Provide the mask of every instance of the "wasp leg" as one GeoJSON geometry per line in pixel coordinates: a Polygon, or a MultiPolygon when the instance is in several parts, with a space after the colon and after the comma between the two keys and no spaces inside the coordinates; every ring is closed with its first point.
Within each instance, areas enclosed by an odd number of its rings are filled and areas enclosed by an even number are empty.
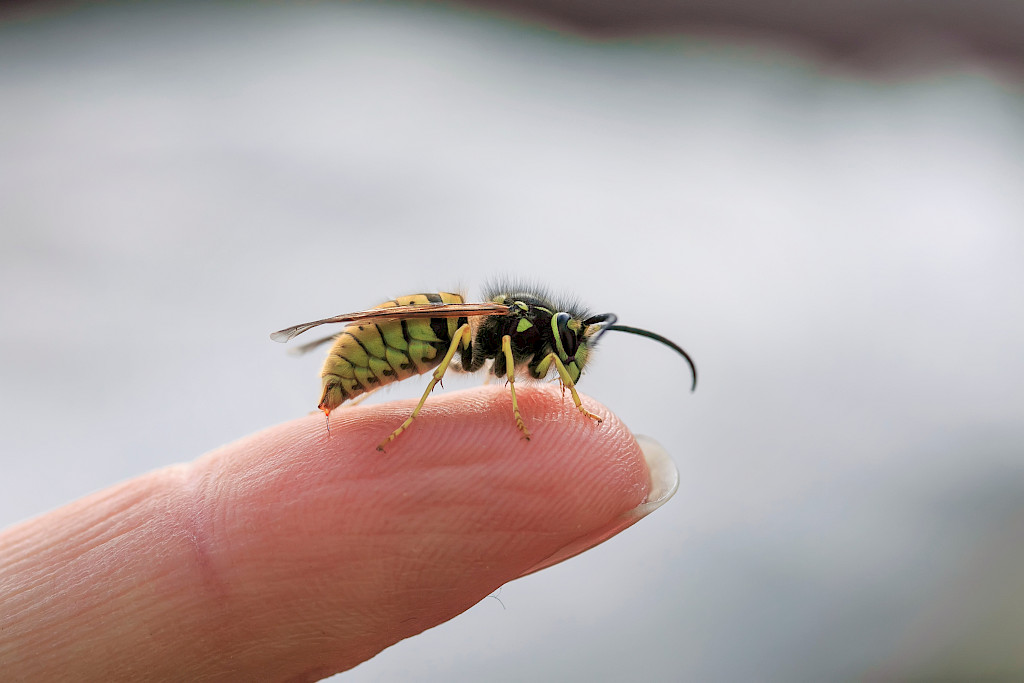
{"type": "Polygon", "coordinates": [[[531,436],[522,419],[518,406],[514,385],[514,365],[511,344],[511,339],[510,335],[504,335],[502,341],[502,348],[505,356],[506,372],[508,383],[511,393],[514,417],[518,428],[522,433],[524,438],[529,440],[531,436]]]}
{"type": "Polygon", "coordinates": [[[575,385],[564,365],[553,351],[537,365],[536,372],[536,377],[543,377],[547,372],[551,365],[554,364],[557,372],[564,388],[568,388],[571,394],[574,403],[578,410],[584,415],[594,420],[598,423],[602,423],[602,418],[590,412],[583,407],[581,400],[576,390],[575,385]]]}
{"type": "Polygon", "coordinates": [[[396,438],[409,427],[420,412],[425,402],[433,389],[440,381],[447,370],[464,336],[471,335],[470,325],[466,324],[457,330],[453,337],[448,351],[433,374],[432,378],[419,402],[409,417],[393,432],[377,446],[377,451],[383,451],[385,446],[396,438]]]}

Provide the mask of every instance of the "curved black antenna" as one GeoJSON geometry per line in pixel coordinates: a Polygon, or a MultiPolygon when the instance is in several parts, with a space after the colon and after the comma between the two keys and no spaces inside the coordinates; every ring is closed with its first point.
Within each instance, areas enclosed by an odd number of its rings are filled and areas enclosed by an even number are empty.
{"type": "Polygon", "coordinates": [[[695,390],[697,382],[697,373],[695,365],[689,355],[679,346],[670,340],[658,334],[642,329],[614,324],[603,325],[600,335],[609,330],[621,331],[649,338],[659,342],[673,349],[683,356],[690,366],[693,377],[693,381],[691,391],[695,390]]]}

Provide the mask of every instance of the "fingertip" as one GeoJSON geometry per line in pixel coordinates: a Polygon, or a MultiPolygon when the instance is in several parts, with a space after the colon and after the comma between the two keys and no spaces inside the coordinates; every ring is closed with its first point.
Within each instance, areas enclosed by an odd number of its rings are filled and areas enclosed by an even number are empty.
{"type": "Polygon", "coordinates": [[[642,452],[631,432],[609,410],[585,398],[587,409],[602,417],[600,424],[582,414],[556,388],[528,387],[518,391],[520,409],[533,437],[527,441],[516,427],[507,390],[497,386],[431,397],[419,418],[382,453],[375,448],[412,410],[412,402],[399,402],[335,411],[328,436],[322,418],[311,416],[280,425],[198,460],[195,475],[211,498],[202,504],[216,508],[206,544],[221,582],[231,586],[232,612],[250,624],[245,637],[267,642],[291,642],[287,657],[319,669],[345,670],[391,644],[456,616],[508,581],[582,551],[625,528],[624,519],[648,499],[652,479],[642,452]],[[307,649],[313,628],[319,648],[307,649]]]}

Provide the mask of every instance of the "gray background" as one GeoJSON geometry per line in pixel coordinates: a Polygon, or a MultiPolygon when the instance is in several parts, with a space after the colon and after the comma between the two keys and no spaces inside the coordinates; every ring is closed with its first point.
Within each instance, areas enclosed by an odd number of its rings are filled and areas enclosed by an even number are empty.
{"type": "MultiPolygon", "coordinates": [[[[669,449],[682,473],[679,495],[649,519],[588,554],[510,585],[448,624],[399,644],[348,674],[345,680],[621,680],[766,681],[1024,676],[1024,359],[1024,161],[1024,101],[1012,70],[961,54],[930,69],[902,53],[881,72],[814,60],[780,43],[691,35],[598,40],[467,9],[418,4],[145,4],[31,13],[0,24],[0,520],[12,524],[116,481],[175,462],[315,408],[319,354],[294,360],[266,334],[285,325],[365,307],[395,295],[463,286],[472,293],[497,273],[529,277],[680,342],[697,360],[702,385],[690,396],[687,369],[671,352],[640,338],[609,334],[581,388],[669,449]]],[[[416,395],[423,385],[412,380],[384,398],[416,395]]]]}

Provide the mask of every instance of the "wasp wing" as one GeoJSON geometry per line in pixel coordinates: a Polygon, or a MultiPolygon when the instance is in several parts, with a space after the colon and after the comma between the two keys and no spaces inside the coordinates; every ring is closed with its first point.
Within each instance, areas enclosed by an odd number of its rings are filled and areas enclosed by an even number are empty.
{"type": "Polygon", "coordinates": [[[298,356],[305,354],[329,342],[331,342],[337,339],[340,333],[335,333],[322,338],[290,349],[289,354],[298,356]]]}
{"type": "Polygon", "coordinates": [[[272,340],[283,343],[308,330],[324,324],[347,322],[431,318],[444,318],[501,315],[506,314],[510,308],[506,305],[494,303],[465,303],[461,304],[422,304],[370,309],[297,325],[270,334],[272,340]]]}

